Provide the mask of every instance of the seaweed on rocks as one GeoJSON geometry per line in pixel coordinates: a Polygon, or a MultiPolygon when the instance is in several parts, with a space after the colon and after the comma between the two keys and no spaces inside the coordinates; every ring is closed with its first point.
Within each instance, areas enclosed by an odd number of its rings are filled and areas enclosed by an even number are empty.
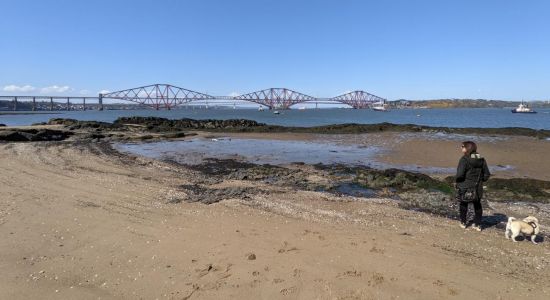
{"type": "Polygon", "coordinates": [[[231,159],[226,159],[206,158],[203,163],[196,165],[189,165],[186,167],[192,170],[199,171],[205,175],[212,176],[225,176],[242,169],[248,169],[254,167],[255,165],[251,163],[239,161],[231,159]]]}
{"type": "Polygon", "coordinates": [[[333,184],[322,183],[309,180],[309,173],[301,170],[266,164],[261,165],[229,159],[218,159],[208,158],[203,163],[196,165],[187,165],[191,170],[198,171],[207,176],[228,180],[239,180],[256,181],[280,186],[313,191],[328,190],[333,188],[333,184]]]}
{"type": "Polygon", "coordinates": [[[61,141],[73,135],[73,133],[65,131],[46,129],[16,129],[12,130],[8,130],[0,131],[0,141],[15,142],[24,142],[47,141],[61,141]]]}
{"type": "Polygon", "coordinates": [[[244,187],[231,187],[215,189],[216,188],[206,188],[196,184],[190,185],[182,185],[177,189],[184,191],[187,196],[184,200],[179,198],[170,201],[170,203],[178,203],[182,201],[189,202],[199,202],[205,204],[211,204],[219,202],[226,199],[234,198],[245,199],[243,200],[249,199],[251,195],[252,195],[264,192],[256,188],[244,187]]]}
{"type": "Polygon", "coordinates": [[[400,200],[397,205],[402,208],[430,213],[457,219],[458,215],[458,203],[454,199],[447,194],[437,191],[416,190],[414,191],[401,192],[399,195],[400,200]]]}
{"type": "Polygon", "coordinates": [[[513,178],[509,179],[497,178],[491,178],[486,184],[487,187],[486,196],[492,200],[497,201],[525,201],[546,203],[550,203],[550,182],[541,180],[525,178],[513,178]]]}
{"type": "Polygon", "coordinates": [[[51,118],[47,123],[47,125],[62,125],[66,126],[69,130],[84,129],[95,129],[96,131],[103,130],[114,130],[112,129],[120,130],[125,128],[119,124],[113,123],[104,122],[96,121],[81,121],[73,119],[59,118],[51,118]]]}
{"type": "Polygon", "coordinates": [[[196,120],[187,118],[179,119],[169,119],[157,117],[145,117],[135,116],[133,117],[120,117],[112,123],[55,118],[50,120],[47,124],[52,125],[64,125],[74,129],[106,129],[128,130],[130,126],[134,129],[149,132],[168,132],[188,130],[197,130],[217,132],[255,132],[259,133],[268,132],[272,133],[283,132],[324,134],[358,134],[384,132],[438,132],[455,134],[512,135],[535,137],[541,139],[550,138],[550,130],[514,127],[500,128],[470,128],[436,127],[412,124],[395,124],[386,122],[374,124],[359,124],[353,123],[308,127],[290,127],[274,125],[270,125],[252,120],[242,119],[219,120],[215,119],[196,120]]]}
{"type": "MultiPolygon", "coordinates": [[[[490,199],[491,201],[506,202],[526,201],[544,203],[550,203],[550,181],[527,178],[491,178],[483,184],[485,186],[484,193],[484,197],[490,199]]],[[[445,181],[450,184],[454,182],[454,176],[449,176],[444,179],[445,181]]]]}
{"type": "Polygon", "coordinates": [[[363,166],[351,166],[339,164],[331,165],[316,164],[314,168],[327,171],[334,175],[355,174],[354,181],[361,186],[372,189],[378,189],[391,188],[399,191],[406,191],[420,189],[431,191],[438,191],[448,195],[453,195],[453,186],[447,182],[433,178],[425,174],[398,169],[393,168],[381,170],[363,166]]]}
{"type": "Polygon", "coordinates": [[[123,124],[142,125],[148,131],[156,132],[175,131],[179,131],[183,129],[208,130],[215,130],[219,129],[230,130],[236,130],[236,131],[254,127],[264,126],[266,125],[255,121],[243,119],[217,120],[210,119],[202,120],[196,120],[187,118],[174,120],[170,119],[155,117],[121,117],[114,121],[114,124],[122,125],[123,124]]]}

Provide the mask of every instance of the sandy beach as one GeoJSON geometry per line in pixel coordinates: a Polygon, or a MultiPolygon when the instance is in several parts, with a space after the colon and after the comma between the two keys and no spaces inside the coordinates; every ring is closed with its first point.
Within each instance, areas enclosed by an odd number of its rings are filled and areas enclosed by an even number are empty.
{"type": "MultiPolygon", "coordinates": [[[[460,229],[455,220],[420,212],[401,209],[393,200],[380,198],[365,199],[303,190],[243,180],[227,180],[212,182],[198,171],[144,158],[121,155],[104,143],[38,142],[0,144],[0,181],[1,187],[0,216],[1,252],[0,299],[353,299],[546,299],[550,292],[550,245],[547,240],[537,246],[525,241],[514,243],[505,239],[502,228],[490,227],[481,232],[460,229]],[[188,197],[182,186],[195,183],[198,179],[210,188],[250,188],[260,192],[244,197],[230,197],[212,205],[174,201],[188,197]]],[[[520,151],[520,145],[503,149],[500,141],[494,144],[482,144],[482,150],[492,163],[515,164],[514,172],[545,179],[544,169],[549,161],[534,163],[513,151],[520,151]]],[[[442,141],[423,155],[409,149],[419,149],[423,141],[413,140],[394,146],[391,162],[430,163],[455,166],[455,157],[444,159],[435,154],[455,150],[456,142],[442,141]]],[[[538,148],[522,146],[531,154],[542,158],[547,141],[528,140],[524,143],[537,143],[538,148]]]]}

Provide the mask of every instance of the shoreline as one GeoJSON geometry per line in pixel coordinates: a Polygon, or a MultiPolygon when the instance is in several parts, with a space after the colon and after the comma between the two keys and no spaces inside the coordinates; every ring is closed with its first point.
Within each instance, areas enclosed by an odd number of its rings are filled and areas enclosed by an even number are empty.
{"type": "MultiPolygon", "coordinates": [[[[455,297],[503,298],[530,297],[543,298],[548,296],[550,262],[546,256],[550,250],[548,241],[534,247],[530,242],[513,243],[503,238],[502,229],[492,226],[480,233],[460,229],[455,221],[429,214],[399,208],[393,200],[378,198],[365,199],[297,189],[287,185],[268,184],[256,181],[225,178],[159,161],[116,153],[107,143],[86,141],[49,142],[0,144],[0,165],[4,171],[0,175],[6,197],[1,200],[0,234],[11,237],[0,244],[3,253],[0,296],[11,299],[42,298],[183,298],[215,299],[220,297],[255,298],[299,298],[334,297],[436,299],[455,297]],[[192,202],[194,189],[202,196],[222,197],[222,201],[208,205],[192,202]],[[519,278],[526,279],[521,285],[515,284],[519,278]]],[[[324,178],[307,171],[313,182],[321,182],[324,178]]]]}

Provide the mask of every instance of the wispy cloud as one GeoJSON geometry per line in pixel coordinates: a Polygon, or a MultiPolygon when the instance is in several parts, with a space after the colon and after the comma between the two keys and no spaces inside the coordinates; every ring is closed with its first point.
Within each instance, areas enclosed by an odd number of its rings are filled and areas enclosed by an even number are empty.
{"type": "Polygon", "coordinates": [[[97,92],[99,93],[97,94],[106,94],[111,92],[108,90],[101,90],[97,92]]]}
{"type": "Polygon", "coordinates": [[[72,91],[72,89],[68,86],[64,86],[52,85],[54,86],[50,86],[42,88],[41,91],[42,94],[57,93],[63,93],[68,91],[72,91]]]}
{"type": "Polygon", "coordinates": [[[238,96],[241,94],[237,92],[232,92],[227,96],[234,97],[238,96]]]}
{"type": "Polygon", "coordinates": [[[7,85],[3,87],[2,90],[6,92],[30,92],[35,90],[36,88],[30,85],[19,86],[17,85],[7,85]]]}
{"type": "Polygon", "coordinates": [[[83,89],[82,91],[81,89],[79,93],[82,95],[87,95],[91,92],[89,90],[83,89]]]}

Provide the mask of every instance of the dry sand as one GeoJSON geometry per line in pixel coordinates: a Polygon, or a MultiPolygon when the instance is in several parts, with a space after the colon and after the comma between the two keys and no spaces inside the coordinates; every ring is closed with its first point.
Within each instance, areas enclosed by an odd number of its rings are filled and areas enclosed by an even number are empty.
{"type": "MultiPolygon", "coordinates": [[[[490,228],[481,232],[460,229],[455,221],[423,213],[399,209],[391,200],[379,199],[364,201],[351,197],[338,197],[326,194],[271,187],[249,182],[234,181],[222,182],[221,186],[256,185],[271,192],[246,199],[230,199],[211,205],[182,203],[167,204],[173,197],[186,197],[176,188],[196,176],[193,172],[141,158],[134,159],[105,153],[98,147],[82,145],[78,147],[65,143],[16,143],[0,145],[0,299],[550,299],[550,242],[534,245],[527,241],[513,243],[505,239],[501,229],[490,228]]],[[[486,153],[496,162],[495,156],[487,149],[486,153]]]]}

